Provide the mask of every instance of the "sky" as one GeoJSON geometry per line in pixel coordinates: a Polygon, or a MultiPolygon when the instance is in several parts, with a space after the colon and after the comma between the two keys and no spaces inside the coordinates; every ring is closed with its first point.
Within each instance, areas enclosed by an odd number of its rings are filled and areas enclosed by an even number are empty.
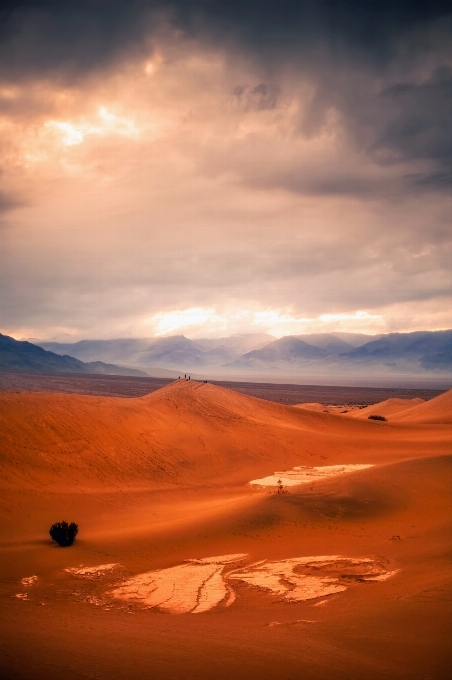
{"type": "Polygon", "coordinates": [[[452,54],[452,2],[409,0],[211,0],[185,1],[101,0],[7,0],[0,11],[0,331],[15,337],[68,342],[86,338],[145,337],[179,334],[194,338],[266,332],[276,335],[339,331],[378,333],[451,328],[452,54]]]}

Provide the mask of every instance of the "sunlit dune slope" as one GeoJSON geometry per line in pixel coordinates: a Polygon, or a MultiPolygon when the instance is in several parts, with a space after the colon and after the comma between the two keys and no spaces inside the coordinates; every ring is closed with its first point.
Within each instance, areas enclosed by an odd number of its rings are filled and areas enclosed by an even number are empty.
{"type": "Polygon", "coordinates": [[[224,517],[221,523],[213,519],[209,528],[203,527],[203,534],[210,536],[212,550],[251,551],[251,559],[292,557],[302,554],[340,554],[357,555],[360,549],[365,554],[384,554],[388,557],[401,554],[400,545],[390,540],[393,535],[405,537],[415,534],[418,540],[409,545],[405,544],[403,552],[411,550],[419,555],[437,550],[442,553],[444,546],[443,539],[448,544],[450,534],[452,502],[450,487],[452,480],[452,455],[412,460],[374,467],[348,475],[318,481],[312,489],[307,485],[291,487],[285,496],[266,494],[257,499],[255,504],[245,508],[241,506],[236,512],[224,517]],[[352,528],[366,526],[358,541],[352,528]],[[249,536],[260,539],[260,543],[246,541],[249,536]]]}
{"type": "Polygon", "coordinates": [[[355,410],[348,413],[348,417],[360,419],[365,419],[369,417],[369,415],[377,414],[385,417],[389,417],[406,410],[424,403],[424,400],[420,398],[409,399],[391,398],[386,400],[366,407],[362,409],[355,410]]]}
{"type": "Polygon", "coordinates": [[[397,414],[394,419],[397,423],[428,424],[452,424],[452,390],[449,391],[419,405],[397,414]]]}
{"type": "Polygon", "coordinates": [[[298,408],[302,408],[308,410],[319,412],[323,412],[325,411],[327,407],[323,404],[316,402],[305,402],[307,403],[302,403],[294,405],[298,408]]]}
{"type": "Polygon", "coordinates": [[[374,463],[448,452],[444,434],[420,434],[412,428],[396,428],[367,421],[353,421],[342,417],[278,404],[237,393],[220,387],[193,381],[177,381],[140,399],[105,398],[76,395],[36,393],[4,394],[0,396],[0,441],[2,453],[2,484],[8,487],[69,489],[143,487],[177,484],[244,484],[248,481],[296,465],[323,465],[353,463],[374,463]]]}

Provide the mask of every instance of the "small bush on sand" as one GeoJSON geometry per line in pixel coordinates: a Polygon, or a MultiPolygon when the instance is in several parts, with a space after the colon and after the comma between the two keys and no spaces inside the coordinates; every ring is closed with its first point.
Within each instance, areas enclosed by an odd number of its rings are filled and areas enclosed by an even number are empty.
{"type": "Polygon", "coordinates": [[[61,546],[64,547],[72,545],[75,539],[78,532],[78,525],[73,522],[69,524],[65,521],[61,521],[52,525],[49,531],[51,538],[61,546]]]}
{"type": "Polygon", "coordinates": [[[371,415],[367,417],[369,418],[368,419],[376,420],[381,421],[385,421],[387,420],[386,417],[379,415],[371,415]]]}

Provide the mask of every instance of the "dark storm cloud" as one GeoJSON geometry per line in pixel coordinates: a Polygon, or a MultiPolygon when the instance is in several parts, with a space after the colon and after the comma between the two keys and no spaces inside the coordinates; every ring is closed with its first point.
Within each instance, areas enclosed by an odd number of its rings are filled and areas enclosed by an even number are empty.
{"type": "Polygon", "coordinates": [[[452,11],[450,0],[290,0],[178,0],[24,0],[4,0],[0,14],[3,66],[16,75],[44,72],[60,66],[72,73],[105,66],[126,50],[142,48],[145,38],[159,27],[159,19],[164,15],[168,22],[191,37],[248,50],[258,60],[280,64],[304,54],[310,49],[318,50],[319,42],[333,51],[344,48],[354,57],[382,64],[391,59],[396,43],[400,36],[416,27],[450,15],[452,11]]]}
{"type": "Polygon", "coordinates": [[[24,0],[12,1],[4,4],[0,14],[0,42],[2,46],[0,52],[3,74],[13,79],[26,79],[59,75],[65,80],[71,80],[92,71],[108,67],[126,52],[142,48],[144,39],[151,27],[150,7],[145,13],[143,2],[113,2],[98,0],[68,0],[64,2],[24,0]]]}
{"type": "Polygon", "coordinates": [[[379,127],[374,149],[391,149],[398,160],[431,159],[435,160],[447,170],[415,175],[408,178],[414,186],[428,188],[433,186],[450,188],[452,177],[452,69],[448,66],[442,66],[434,71],[429,79],[419,84],[403,83],[393,86],[382,93],[380,97],[381,103],[380,111],[382,123],[379,127]]]}
{"type": "MultiPolygon", "coordinates": [[[[0,16],[0,62],[4,80],[15,81],[52,77],[69,83],[91,73],[110,69],[121,59],[150,53],[154,37],[166,28],[208,46],[220,47],[232,56],[239,54],[254,64],[265,78],[252,86],[238,83],[231,94],[243,109],[267,110],[277,107],[281,99],[283,74],[290,73],[287,96],[297,95],[297,87],[308,81],[315,90],[299,121],[298,134],[311,135],[321,130],[331,109],[338,111],[352,144],[380,164],[417,160],[429,161],[434,165],[419,172],[404,172],[407,187],[443,190],[449,188],[452,169],[452,54],[450,46],[452,34],[452,2],[436,0],[274,0],[199,0],[195,1],[161,0],[79,0],[51,1],[15,0],[4,3],[0,16]]],[[[352,176],[342,180],[325,178],[308,188],[289,172],[277,172],[274,178],[266,177],[264,186],[281,186],[291,191],[312,191],[316,193],[348,193],[351,185],[359,195],[372,193],[372,182],[352,176]]]]}
{"type": "Polygon", "coordinates": [[[256,110],[260,111],[273,109],[277,107],[280,94],[280,87],[273,85],[268,85],[265,83],[260,83],[254,87],[239,85],[234,88],[233,95],[233,100],[239,108],[245,111],[252,110],[256,110]]]}

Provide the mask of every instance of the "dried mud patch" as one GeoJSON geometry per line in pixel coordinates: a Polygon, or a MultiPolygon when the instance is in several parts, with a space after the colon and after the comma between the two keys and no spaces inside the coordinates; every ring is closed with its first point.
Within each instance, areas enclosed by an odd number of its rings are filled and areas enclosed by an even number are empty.
{"type": "Polygon", "coordinates": [[[388,568],[385,558],[363,557],[355,558],[337,555],[298,557],[274,561],[263,560],[243,565],[249,555],[244,553],[186,560],[181,564],[136,575],[127,575],[124,568],[117,564],[106,564],[89,567],[66,568],[67,580],[49,583],[27,577],[21,580],[22,592],[10,594],[17,600],[33,604],[46,604],[71,601],[75,603],[94,605],[106,611],[114,610],[132,614],[136,611],[146,609],[169,614],[204,613],[231,606],[238,596],[245,604],[251,587],[259,597],[272,597],[279,601],[289,603],[320,599],[343,592],[362,583],[383,581],[398,573],[388,568]]]}
{"type": "Polygon", "coordinates": [[[227,565],[237,564],[246,558],[248,554],[234,554],[188,560],[183,564],[165,569],[147,572],[131,578],[107,594],[119,600],[137,602],[148,608],[157,608],[163,611],[174,614],[205,612],[219,605],[228,606],[235,600],[235,594],[227,583],[225,576],[227,565]]]}
{"type": "Polygon", "coordinates": [[[238,580],[272,594],[287,602],[303,602],[308,600],[321,598],[347,590],[350,586],[359,582],[374,581],[382,581],[395,575],[396,571],[387,571],[386,566],[382,561],[371,558],[350,558],[337,556],[317,556],[294,558],[278,561],[266,562],[243,568],[230,575],[230,580],[238,580]]]}
{"type": "MultiPolygon", "coordinates": [[[[235,600],[237,595],[247,597],[243,586],[256,588],[264,594],[274,596],[284,602],[302,602],[343,592],[357,583],[386,580],[397,572],[387,570],[385,560],[367,557],[361,558],[351,558],[338,555],[301,557],[275,561],[262,560],[245,566],[239,566],[248,557],[244,553],[190,560],[169,568],[156,570],[110,582],[110,587],[99,587],[88,590],[76,588],[70,594],[80,602],[87,602],[101,607],[105,610],[116,608],[132,612],[135,607],[149,609],[172,614],[201,613],[230,606],[235,600]]],[[[98,572],[112,576],[113,569],[98,572]]]]}

